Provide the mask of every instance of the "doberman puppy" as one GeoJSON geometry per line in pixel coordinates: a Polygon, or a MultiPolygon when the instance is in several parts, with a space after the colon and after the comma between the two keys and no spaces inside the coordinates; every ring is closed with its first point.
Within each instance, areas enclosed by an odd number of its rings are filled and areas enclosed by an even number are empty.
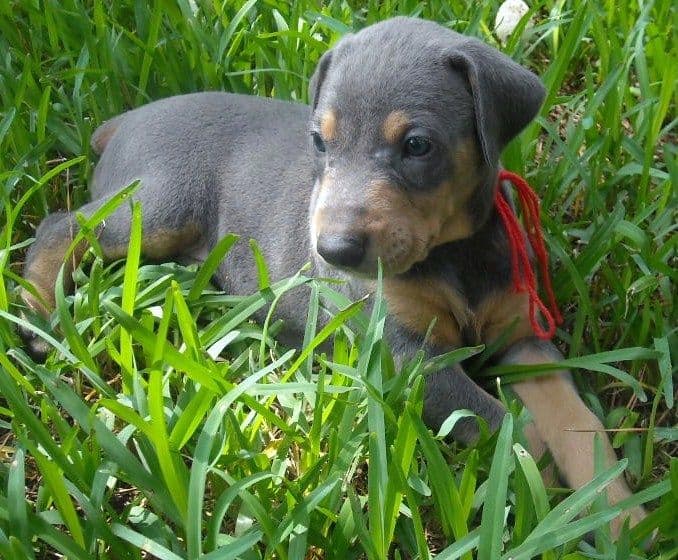
{"type": "MultiPolygon", "coordinates": [[[[201,93],[168,98],[123,114],[103,124],[93,135],[93,148],[101,154],[91,189],[93,201],[79,210],[88,216],[123,187],[138,179],[142,182],[135,196],[143,207],[143,253],[150,258],[202,260],[217,241],[231,231],[260,241],[272,276],[287,278],[311,260],[315,274],[345,279],[342,290],[353,298],[372,292],[379,258],[384,270],[384,292],[389,312],[387,334],[397,355],[406,356],[423,347],[431,357],[467,343],[493,343],[512,326],[500,363],[534,364],[561,360],[562,356],[552,344],[535,338],[529,319],[527,295],[511,288],[511,258],[506,232],[494,206],[501,149],[537,115],[545,92],[538,77],[487,45],[426,21],[397,17],[347,36],[322,57],[310,84],[311,106],[223,93],[201,93]]],[[[593,478],[593,433],[604,428],[579,397],[567,372],[516,383],[513,387],[534,418],[528,432],[537,458],[548,446],[564,479],[575,489],[593,478]]],[[[42,221],[27,260],[24,277],[35,285],[35,294],[23,292],[24,302],[45,315],[54,305],[54,285],[76,225],[71,213],[57,213],[42,221]]],[[[428,376],[424,407],[425,422],[435,430],[457,408],[471,409],[496,429],[505,413],[503,405],[471,380],[459,365],[428,376]]],[[[247,245],[239,244],[219,267],[215,282],[235,294],[257,290],[256,274],[247,245]]],[[[106,259],[125,257],[132,212],[123,204],[107,219],[98,236],[106,259]]],[[[286,331],[302,340],[307,294],[298,291],[283,301],[278,312],[286,321],[286,331]]],[[[452,435],[469,442],[478,434],[474,422],[460,422],[452,435]]],[[[618,479],[609,489],[609,500],[615,503],[631,494],[623,481],[618,479]]],[[[644,517],[642,508],[630,511],[633,523],[644,517]]],[[[609,463],[616,459],[611,445],[604,443],[609,463]]]]}

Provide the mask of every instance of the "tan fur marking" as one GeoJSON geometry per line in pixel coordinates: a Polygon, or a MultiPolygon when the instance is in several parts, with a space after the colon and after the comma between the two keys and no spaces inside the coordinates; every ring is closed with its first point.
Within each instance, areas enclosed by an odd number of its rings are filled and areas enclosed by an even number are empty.
{"type": "Polygon", "coordinates": [[[518,340],[532,335],[533,331],[529,319],[529,303],[527,294],[514,292],[511,288],[507,290],[493,293],[484,299],[475,311],[476,321],[479,328],[480,336],[484,343],[490,344],[503,336],[507,337],[503,344],[507,347],[518,340]]]}
{"type": "Polygon", "coordinates": [[[462,345],[462,341],[460,325],[469,319],[470,312],[464,299],[448,285],[442,282],[427,278],[414,280],[407,280],[396,278],[385,278],[384,283],[384,293],[390,313],[396,318],[400,324],[413,332],[424,335],[435,318],[436,322],[431,332],[431,342],[451,349],[462,345]]]}
{"type": "MultiPolygon", "coordinates": [[[[312,231],[316,235],[318,235],[325,221],[325,215],[324,217],[325,212],[323,208],[316,208],[311,217],[312,223],[312,231]]],[[[313,238],[312,242],[315,244],[317,240],[313,238]]]]}
{"type": "Polygon", "coordinates": [[[374,259],[381,257],[385,270],[389,274],[401,273],[407,270],[415,263],[424,259],[428,254],[431,236],[428,217],[415,206],[404,190],[386,182],[376,181],[369,186],[366,195],[366,204],[367,214],[364,219],[364,228],[370,239],[370,250],[374,252],[374,259]]]}
{"type": "Polygon", "coordinates": [[[445,209],[436,243],[440,244],[468,237],[474,232],[475,226],[472,222],[467,212],[466,205],[471,195],[477,187],[480,180],[478,170],[481,164],[481,159],[477,149],[475,138],[468,138],[461,141],[451,156],[454,166],[454,176],[447,186],[448,190],[441,195],[436,202],[445,209]]]}
{"type": "Polygon", "coordinates": [[[330,141],[336,138],[337,130],[337,117],[336,113],[333,109],[329,109],[322,115],[320,123],[320,131],[322,136],[325,141],[330,141]]]}
{"type": "MultiPolygon", "coordinates": [[[[323,199],[324,197],[323,193],[331,183],[330,173],[325,173],[319,181],[315,195],[315,202],[311,217],[311,231],[312,235],[317,236],[321,231],[325,232],[328,225],[325,216],[326,210],[323,199]]],[[[312,239],[312,243],[315,245],[317,239],[312,239]]]]}
{"type": "MultiPolygon", "coordinates": [[[[24,271],[24,276],[35,288],[39,299],[23,288],[21,292],[22,299],[30,308],[44,316],[49,315],[55,305],[55,296],[54,291],[59,272],[64,262],[65,255],[73,239],[68,238],[50,244],[34,254],[32,259],[24,271]]],[[[72,290],[72,272],[78,266],[87,247],[87,243],[83,242],[75,247],[70,257],[66,260],[63,277],[65,292],[72,290]]]]}
{"type": "Polygon", "coordinates": [[[160,229],[143,235],[142,240],[142,254],[147,257],[153,259],[157,259],[177,255],[182,253],[200,238],[200,229],[194,224],[188,224],[180,229],[160,229]]]}
{"type": "Polygon", "coordinates": [[[470,308],[465,298],[444,281],[427,278],[418,278],[414,280],[405,280],[398,278],[385,278],[384,283],[384,292],[392,313],[400,319],[402,324],[421,335],[425,334],[433,317],[437,318],[438,322],[432,334],[435,342],[449,346],[460,346],[467,342],[463,336],[470,332],[478,342],[490,344],[503,335],[507,336],[504,345],[509,346],[516,341],[533,334],[527,315],[527,299],[525,295],[511,292],[499,292],[488,297],[475,309],[470,308]]]}
{"type": "MultiPolygon", "coordinates": [[[[550,376],[535,378],[513,384],[513,388],[533,416],[535,427],[541,438],[548,446],[560,471],[572,487],[576,489],[581,487],[594,477],[594,436],[596,432],[601,432],[607,467],[617,462],[616,455],[603,431],[603,426],[599,420],[584,404],[570,379],[562,372],[550,376]]],[[[614,504],[632,495],[623,478],[618,478],[608,488],[608,500],[614,504]]],[[[533,364],[547,363],[553,360],[552,356],[544,354],[535,349],[525,349],[523,353],[516,358],[515,363],[533,364]]],[[[645,516],[643,508],[635,508],[629,512],[633,525],[645,516]]],[[[613,522],[613,530],[618,533],[623,521],[622,516],[613,522]]]]}
{"type": "MultiPolygon", "coordinates": [[[[179,229],[162,228],[148,233],[142,232],[141,249],[141,254],[150,259],[158,259],[178,256],[189,252],[189,248],[200,239],[200,230],[196,224],[190,223],[179,229]]],[[[126,257],[128,250],[128,244],[115,245],[100,243],[105,259],[110,260],[120,259],[126,257]]]]}
{"type": "Polygon", "coordinates": [[[99,155],[103,153],[108,143],[117,130],[119,125],[118,120],[112,120],[104,123],[98,127],[92,135],[90,144],[95,153],[99,155]]]}
{"type": "Polygon", "coordinates": [[[387,142],[391,144],[396,144],[401,140],[411,122],[409,116],[404,111],[397,110],[389,113],[382,125],[382,133],[387,142]]]}
{"type": "MultiPolygon", "coordinates": [[[[523,431],[528,443],[528,451],[538,463],[548,450],[547,444],[542,439],[534,423],[535,422],[531,422],[525,426],[523,431]]],[[[548,487],[554,487],[559,484],[558,477],[554,466],[551,462],[541,470],[541,473],[544,484],[548,487]]]]}

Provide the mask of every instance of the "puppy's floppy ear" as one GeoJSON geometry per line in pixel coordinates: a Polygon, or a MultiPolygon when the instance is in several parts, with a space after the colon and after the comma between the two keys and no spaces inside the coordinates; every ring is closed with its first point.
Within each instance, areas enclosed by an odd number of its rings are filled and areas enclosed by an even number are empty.
{"type": "Polygon", "coordinates": [[[505,145],[521,131],[537,114],[545,96],[545,88],[538,77],[500,52],[475,39],[467,38],[449,50],[449,61],[453,67],[465,74],[472,92],[477,130],[485,161],[492,166],[496,165],[500,154],[505,145]]]}
{"type": "Polygon", "coordinates": [[[308,96],[310,104],[313,110],[316,108],[318,102],[319,94],[323,82],[326,76],[332,60],[332,49],[323,54],[319,61],[314,73],[310,79],[308,96]]]}

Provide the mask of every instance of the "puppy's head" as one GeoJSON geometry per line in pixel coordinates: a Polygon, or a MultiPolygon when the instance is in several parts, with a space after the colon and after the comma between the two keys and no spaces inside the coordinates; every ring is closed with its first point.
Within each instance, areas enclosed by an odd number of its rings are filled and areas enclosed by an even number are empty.
{"type": "Polygon", "coordinates": [[[312,114],[309,131],[317,168],[310,212],[312,246],[329,264],[358,273],[374,275],[379,257],[387,274],[405,273],[414,263],[424,260],[433,247],[472,235],[487,219],[491,208],[500,151],[537,114],[545,92],[537,76],[476,39],[465,37],[428,21],[397,17],[348,36],[322,57],[311,83],[312,114]]]}

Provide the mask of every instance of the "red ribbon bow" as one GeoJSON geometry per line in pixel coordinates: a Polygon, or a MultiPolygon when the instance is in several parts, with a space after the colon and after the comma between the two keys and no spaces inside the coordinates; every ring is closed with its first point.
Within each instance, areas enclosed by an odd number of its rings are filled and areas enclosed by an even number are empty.
{"type": "Polygon", "coordinates": [[[524,179],[517,174],[504,170],[500,170],[495,197],[495,206],[503,222],[508,238],[511,255],[513,286],[517,292],[527,292],[529,300],[529,320],[535,335],[541,339],[550,339],[555,335],[556,326],[564,322],[554,295],[548,268],[548,255],[544,242],[540,219],[539,198],[524,179]],[[505,180],[509,181],[516,189],[521,208],[525,231],[539,266],[541,278],[548,300],[548,308],[538,295],[536,275],[528,254],[524,235],[517,217],[502,193],[501,183],[505,180]],[[547,324],[547,330],[540,323],[537,313],[541,314],[547,324]]]}

